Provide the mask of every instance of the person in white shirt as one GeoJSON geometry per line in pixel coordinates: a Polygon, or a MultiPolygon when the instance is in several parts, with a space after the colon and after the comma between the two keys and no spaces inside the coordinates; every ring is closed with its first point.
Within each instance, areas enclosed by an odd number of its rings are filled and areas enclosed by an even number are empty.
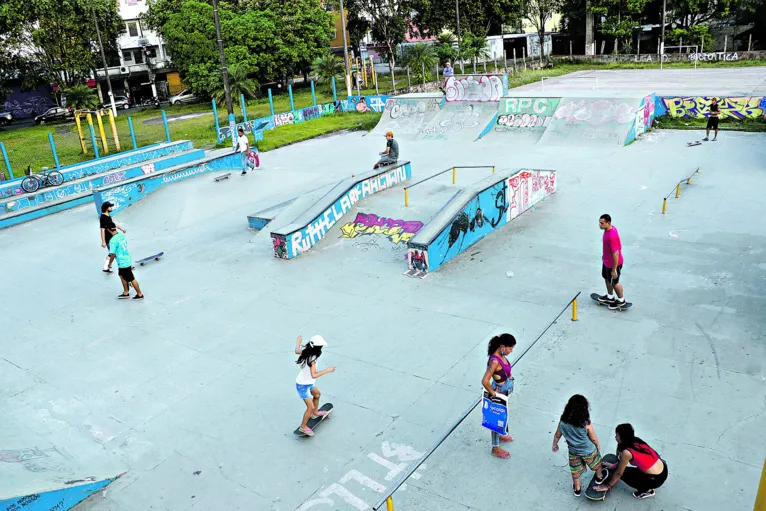
{"type": "Polygon", "coordinates": [[[296,389],[300,398],[304,401],[307,408],[303,416],[299,430],[308,436],[313,436],[313,431],[308,426],[309,418],[318,418],[328,413],[319,409],[319,401],[321,394],[315,383],[316,378],[335,371],[335,367],[329,367],[321,371],[317,370],[317,359],[322,355],[322,348],[328,344],[321,335],[314,335],[306,346],[301,346],[303,336],[299,335],[296,342],[295,353],[300,356],[296,362],[301,368],[296,379],[296,389]]]}
{"type": "Polygon", "coordinates": [[[248,138],[245,136],[243,128],[238,128],[238,137],[235,152],[240,154],[242,170],[241,176],[247,174],[248,161],[247,157],[250,147],[248,138]]]}

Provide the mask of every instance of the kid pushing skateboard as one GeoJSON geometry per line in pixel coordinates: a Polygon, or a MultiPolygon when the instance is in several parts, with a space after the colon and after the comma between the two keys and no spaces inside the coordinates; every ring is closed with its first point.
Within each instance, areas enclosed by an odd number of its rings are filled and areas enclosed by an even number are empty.
{"type": "Polygon", "coordinates": [[[328,411],[318,409],[321,393],[315,385],[316,378],[335,371],[335,367],[330,367],[321,371],[317,371],[317,359],[321,356],[323,347],[327,346],[326,340],[320,335],[314,335],[306,346],[301,346],[303,336],[299,335],[296,342],[295,351],[299,356],[296,362],[301,368],[296,379],[296,389],[300,398],[305,402],[307,408],[303,416],[302,422],[298,430],[308,436],[313,436],[314,432],[308,425],[309,419],[317,419],[327,415],[328,411]]]}

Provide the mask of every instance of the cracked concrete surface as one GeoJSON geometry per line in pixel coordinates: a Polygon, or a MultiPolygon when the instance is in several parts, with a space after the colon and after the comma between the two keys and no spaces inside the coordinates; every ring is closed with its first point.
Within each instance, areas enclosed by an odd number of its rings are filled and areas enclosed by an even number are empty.
{"type": "MultiPolygon", "coordinates": [[[[102,275],[97,220],[92,204],[0,232],[2,299],[0,358],[0,450],[48,448],[41,472],[18,463],[0,463],[4,491],[18,490],[35,478],[82,478],[110,470],[127,470],[125,476],[78,508],[91,511],[365,509],[371,505],[417,453],[425,452],[478,395],[486,358],[486,341],[497,332],[510,331],[519,339],[518,355],[532,342],[576,292],[582,291],[577,323],[564,314],[514,368],[517,390],[511,401],[512,459],[504,461],[489,457],[489,436],[474,411],[395,497],[397,510],[584,509],[600,504],[572,497],[565,450],[552,454],[550,447],[557,420],[569,395],[582,392],[591,401],[593,421],[605,452],[614,450],[613,426],[626,420],[667,459],[671,476],[652,501],[638,501],[619,485],[602,505],[619,510],[751,510],[766,450],[766,347],[766,236],[760,222],[766,215],[765,134],[722,133],[718,142],[686,148],[699,133],[655,131],[627,148],[604,149],[402,144],[416,180],[456,164],[557,169],[560,191],[424,280],[405,278],[403,258],[387,238],[378,238],[379,253],[363,252],[349,239],[327,239],[294,261],[274,260],[268,236],[247,230],[246,215],[368,167],[384,141],[354,133],[307,142],[262,155],[263,171],[215,184],[210,176],[173,184],[118,215],[135,259],[163,250],[165,258],[135,271],[147,299],[142,303],[117,301],[118,277],[102,275]],[[295,395],[293,342],[298,334],[322,333],[331,343],[319,365],[339,368],[318,381],[324,399],[335,404],[333,415],[309,441],[293,437],[303,406],[295,395]],[[601,289],[599,214],[609,211],[621,233],[626,263],[622,280],[633,309],[620,314],[594,306],[586,296],[601,289]],[[702,169],[661,216],[662,196],[700,164],[702,169]]],[[[370,198],[359,211],[417,219],[419,210],[404,209],[398,187],[370,198]]],[[[412,206],[430,210],[429,196],[412,194],[412,206]]],[[[458,174],[459,185],[485,174],[458,174]]]]}

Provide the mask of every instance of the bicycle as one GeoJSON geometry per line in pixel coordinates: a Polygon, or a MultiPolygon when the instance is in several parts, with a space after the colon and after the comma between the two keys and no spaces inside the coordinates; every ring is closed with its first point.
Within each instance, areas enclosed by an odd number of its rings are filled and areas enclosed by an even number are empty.
{"type": "Polygon", "coordinates": [[[43,188],[51,186],[60,186],[64,181],[64,177],[59,171],[55,170],[49,171],[44,167],[41,173],[33,174],[32,172],[31,164],[26,171],[27,177],[22,180],[21,185],[22,188],[25,192],[32,193],[42,187],[43,188]]]}

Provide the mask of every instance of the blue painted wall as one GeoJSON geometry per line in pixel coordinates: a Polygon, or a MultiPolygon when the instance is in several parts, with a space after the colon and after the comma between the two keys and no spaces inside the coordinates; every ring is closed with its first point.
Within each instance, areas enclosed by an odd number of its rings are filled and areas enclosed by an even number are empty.
{"type": "Polygon", "coordinates": [[[0,501],[0,511],[67,511],[94,493],[104,488],[117,478],[112,478],[88,484],[66,488],[59,490],[24,496],[0,501]]]}
{"type": "Polygon", "coordinates": [[[141,179],[114,187],[92,191],[97,214],[100,215],[100,207],[103,202],[108,201],[114,204],[113,215],[144,198],[148,195],[169,184],[187,179],[211,172],[227,170],[240,170],[240,154],[229,153],[224,156],[174,171],[155,175],[148,175],[141,179]]]}
{"type": "Polygon", "coordinates": [[[392,187],[412,178],[411,166],[409,162],[397,168],[383,172],[367,179],[358,181],[333,202],[329,202],[330,198],[322,198],[328,201],[327,206],[322,213],[313,219],[304,227],[296,231],[284,235],[272,232],[271,234],[275,258],[291,259],[308,250],[323,238],[332,226],[360,200],[368,196],[392,187]]]}
{"type": "MultiPolygon", "coordinates": [[[[0,221],[6,216],[27,208],[32,208],[50,202],[60,200],[73,195],[89,192],[94,188],[111,185],[137,177],[141,175],[148,174],[203,158],[204,150],[197,150],[182,153],[165,159],[126,169],[96,174],[92,178],[74,182],[66,182],[59,187],[43,189],[33,194],[16,195],[11,198],[0,200],[0,221]]],[[[150,154],[161,154],[160,149],[149,151],[150,154]]],[[[71,204],[62,209],[67,209],[83,203],[79,202],[75,204],[71,204]]],[[[178,153],[177,149],[171,148],[170,154],[178,153]]],[[[15,222],[9,225],[14,225],[21,222],[15,222]]],[[[44,214],[54,212],[51,210],[44,214]]],[[[61,211],[62,207],[55,210],[61,211]]]]}

